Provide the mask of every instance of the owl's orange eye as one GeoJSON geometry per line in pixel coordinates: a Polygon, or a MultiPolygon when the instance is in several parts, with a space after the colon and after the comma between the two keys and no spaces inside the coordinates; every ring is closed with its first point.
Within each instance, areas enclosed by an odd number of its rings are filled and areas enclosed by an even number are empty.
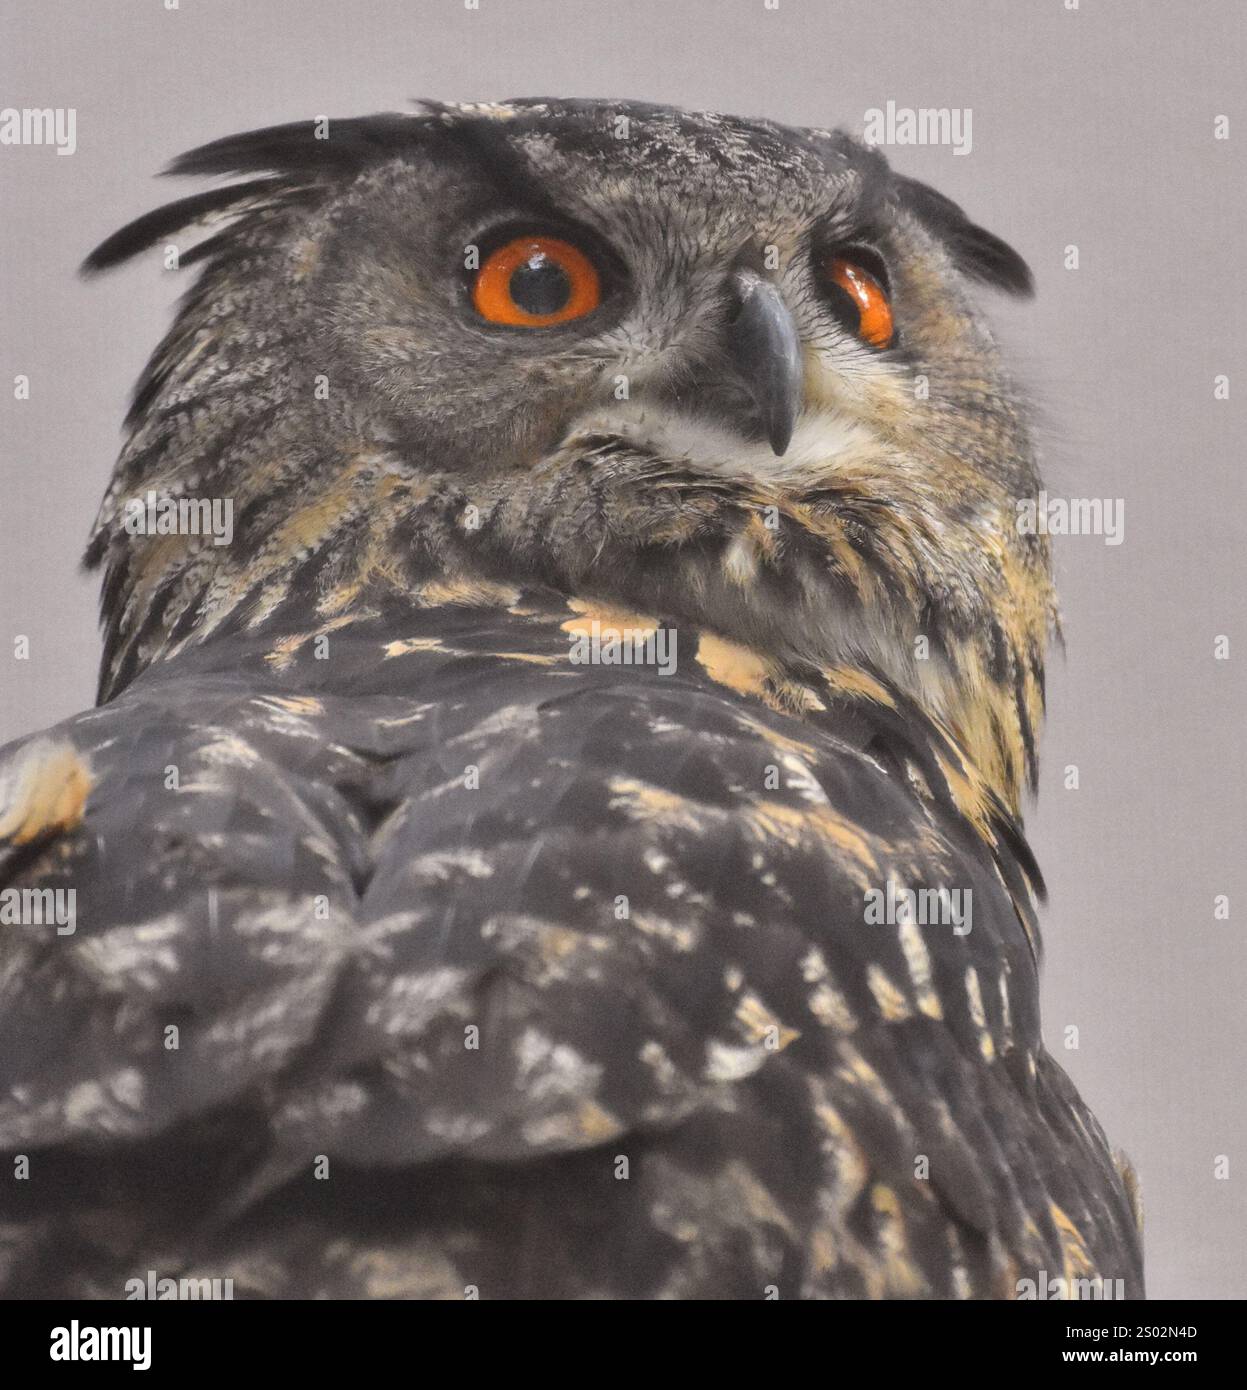
{"type": "Polygon", "coordinates": [[[601,278],[591,261],[574,244],[555,237],[535,234],[516,237],[492,252],[481,267],[472,286],[472,302],[481,317],[492,323],[516,326],[543,327],[564,323],[582,317],[597,307],[601,299],[601,278]]]}
{"type": "Polygon", "coordinates": [[[824,273],[828,281],[838,287],[848,296],[858,313],[857,334],[866,342],[875,348],[885,348],[891,343],[894,335],[894,322],[887,291],[877,277],[861,265],[843,256],[829,256],[824,264],[824,273]]]}

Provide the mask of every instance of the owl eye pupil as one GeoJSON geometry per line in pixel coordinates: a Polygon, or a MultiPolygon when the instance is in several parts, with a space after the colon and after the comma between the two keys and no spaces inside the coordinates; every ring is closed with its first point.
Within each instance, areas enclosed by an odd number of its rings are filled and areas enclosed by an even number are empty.
{"type": "Polygon", "coordinates": [[[572,284],[565,270],[543,253],[537,252],[513,272],[508,287],[511,298],[522,311],[535,316],[556,314],[566,307],[572,294],[572,284]]]}

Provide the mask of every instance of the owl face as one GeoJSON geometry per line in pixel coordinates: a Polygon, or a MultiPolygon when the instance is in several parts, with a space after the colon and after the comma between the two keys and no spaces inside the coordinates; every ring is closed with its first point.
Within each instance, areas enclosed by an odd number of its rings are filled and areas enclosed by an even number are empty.
{"type": "Polygon", "coordinates": [[[422,114],[279,127],[219,141],[181,158],[171,172],[249,176],[147,215],[102,244],[87,268],[104,268],[205,218],[227,216],[229,225],[182,256],[203,270],[137,389],[128,438],[88,556],[107,563],[105,693],[158,656],[234,622],[277,623],[293,604],[331,621],[380,585],[408,595],[431,576],[483,576],[595,597],[722,635],[762,652],[776,671],[854,661],[880,673],[951,727],[1008,802],[1034,774],[1044,649],[1054,615],[1045,538],[1018,534],[1015,503],[1038,487],[1024,411],[969,291],[971,281],[1028,294],[1031,279],[1019,256],[932,189],[892,173],[881,156],[838,134],[630,103],[531,101],[484,107],[427,105],[422,114]],[[127,499],[152,491],[231,497],[235,505],[234,545],[220,550],[171,537],[136,541],[121,525],[127,499]]]}
{"type": "MultiPolygon", "coordinates": [[[[836,462],[896,439],[898,429],[950,436],[960,415],[972,436],[990,410],[994,356],[989,337],[962,295],[964,271],[1024,288],[1026,270],[1004,245],[964,221],[944,240],[920,198],[874,154],[835,134],[636,105],[541,102],[472,111],[452,108],[439,135],[362,174],[323,209],[314,266],[298,284],[303,315],[327,362],[352,365],[352,382],[412,455],[468,471],[524,470],[580,428],[610,431],[713,475],[752,476],[794,490],[834,474],[836,462]]],[[[1025,491],[1029,452],[1019,431],[982,466],[1004,465],[1025,491]]]]}

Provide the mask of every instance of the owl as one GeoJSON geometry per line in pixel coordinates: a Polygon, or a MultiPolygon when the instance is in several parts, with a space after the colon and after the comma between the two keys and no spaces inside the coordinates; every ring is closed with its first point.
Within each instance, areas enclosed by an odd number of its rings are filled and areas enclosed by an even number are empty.
{"type": "Polygon", "coordinates": [[[149,251],[195,277],[135,390],[126,441],[87,553],[102,575],[104,646],[98,707],[4,751],[0,763],[0,900],[7,915],[0,989],[0,1147],[4,1152],[2,1278],[9,1295],[124,1297],[132,1279],[227,1281],[236,1298],[998,1298],[1142,1294],[1136,1180],[1041,1040],[1038,1000],[1040,872],[1022,834],[1022,805],[1036,778],[1046,647],[1057,622],[1046,539],[1018,528],[1018,506],[1040,487],[1026,407],[976,302],[979,289],[1029,294],[1025,262],[950,201],[844,134],[637,103],[537,99],[281,126],[220,140],[177,159],[170,173],[231,178],[138,219],[91,254],[89,272],[149,251]]]}

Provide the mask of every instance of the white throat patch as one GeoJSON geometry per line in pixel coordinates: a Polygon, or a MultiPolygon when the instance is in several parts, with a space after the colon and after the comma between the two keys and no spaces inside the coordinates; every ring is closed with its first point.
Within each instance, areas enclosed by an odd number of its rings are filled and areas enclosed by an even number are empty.
{"type": "Polygon", "coordinates": [[[665,406],[638,402],[621,402],[589,412],[578,420],[571,434],[583,431],[616,434],[649,454],[676,462],[687,461],[694,470],[728,477],[755,478],[763,482],[815,482],[826,477],[828,468],[836,459],[860,453],[876,453],[881,446],[870,430],[839,413],[824,409],[807,409],[800,417],[785,455],[777,457],[764,440],[749,441],[698,416],[665,406]]]}

